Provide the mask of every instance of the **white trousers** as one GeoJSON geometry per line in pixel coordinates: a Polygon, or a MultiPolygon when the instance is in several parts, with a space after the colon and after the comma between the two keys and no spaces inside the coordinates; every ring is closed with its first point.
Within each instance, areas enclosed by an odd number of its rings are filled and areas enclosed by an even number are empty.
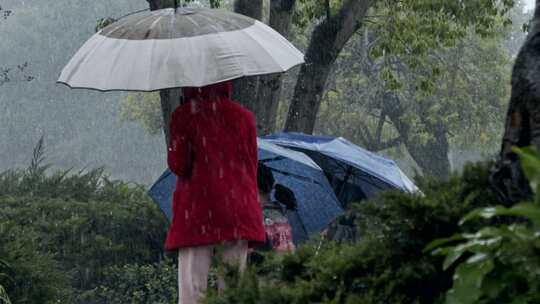
{"type": "MultiPolygon", "coordinates": [[[[216,245],[182,248],[179,250],[178,263],[178,272],[179,304],[198,304],[207,289],[208,275],[212,259],[216,251],[219,253],[217,257],[222,260],[219,262],[238,265],[242,273],[246,267],[248,248],[247,241],[236,241],[222,245],[216,245]]],[[[225,287],[223,278],[218,277],[218,289],[221,290],[225,287]]]]}

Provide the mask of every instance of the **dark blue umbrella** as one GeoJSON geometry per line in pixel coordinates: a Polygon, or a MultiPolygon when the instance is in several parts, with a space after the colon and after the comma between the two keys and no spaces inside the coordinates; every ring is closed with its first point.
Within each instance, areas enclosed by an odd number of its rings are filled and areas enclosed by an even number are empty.
{"type": "Polygon", "coordinates": [[[415,192],[419,190],[414,184],[400,169],[394,161],[373,153],[355,145],[343,138],[328,137],[307,135],[299,133],[280,133],[265,137],[264,139],[275,144],[300,151],[306,154],[312,159],[323,169],[342,205],[346,206],[351,202],[371,198],[381,191],[393,189],[397,189],[407,192],[415,192]]]}
{"type": "MultiPolygon", "coordinates": [[[[330,222],[343,212],[335,195],[322,170],[316,163],[303,153],[280,147],[259,138],[259,160],[272,170],[275,181],[291,189],[295,194],[298,208],[294,211],[287,211],[286,214],[293,231],[293,236],[295,243],[299,243],[309,238],[311,234],[319,232],[328,226],[330,222]]],[[[172,196],[176,183],[176,176],[167,169],[148,192],[151,197],[160,207],[170,221],[172,217],[172,196]]]]}

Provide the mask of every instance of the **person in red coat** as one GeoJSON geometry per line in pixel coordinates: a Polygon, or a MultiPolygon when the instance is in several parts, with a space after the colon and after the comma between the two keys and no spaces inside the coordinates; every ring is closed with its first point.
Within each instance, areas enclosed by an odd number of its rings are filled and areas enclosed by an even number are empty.
{"type": "MultiPolygon", "coordinates": [[[[171,137],[168,149],[168,166],[177,176],[176,190],[173,195],[173,217],[165,244],[166,250],[179,252],[179,303],[186,304],[197,303],[206,289],[208,272],[211,259],[215,252],[219,252],[222,261],[238,263],[242,271],[245,266],[249,243],[264,242],[265,238],[261,207],[259,202],[257,184],[257,143],[255,119],[252,113],[231,100],[232,88],[231,81],[201,88],[183,88],[185,103],[174,111],[170,125],[170,133],[171,137]]],[[[223,283],[220,279],[219,287],[223,289],[223,283]]]]}

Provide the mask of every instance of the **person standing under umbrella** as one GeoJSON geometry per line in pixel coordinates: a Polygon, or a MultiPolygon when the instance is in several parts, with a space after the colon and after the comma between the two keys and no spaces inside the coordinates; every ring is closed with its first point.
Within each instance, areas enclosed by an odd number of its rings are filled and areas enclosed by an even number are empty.
{"type": "MultiPolygon", "coordinates": [[[[245,268],[249,243],[261,243],[265,241],[265,234],[257,187],[257,145],[255,121],[253,114],[231,100],[232,88],[231,81],[200,88],[183,88],[185,103],[176,109],[172,116],[170,127],[171,137],[168,149],[168,163],[170,170],[178,176],[176,188],[173,197],[173,219],[166,238],[165,249],[171,251],[178,250],[179,264],[178,282],[179,288],[179,303],[185,304],[198,303],[206,289],[208,273],[213,255],[217,252],[220,259],[224,262],[238,265],[241,271],[245,268]]],[[[218,280],[218,287],[222,290],[224,286],[223,280],[218,280]]]]}

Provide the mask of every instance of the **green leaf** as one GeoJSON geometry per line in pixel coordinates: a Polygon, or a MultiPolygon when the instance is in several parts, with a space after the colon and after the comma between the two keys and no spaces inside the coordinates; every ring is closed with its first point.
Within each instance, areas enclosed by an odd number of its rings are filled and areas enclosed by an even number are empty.
{"type": "Polygon", "coordinates": [[[540,185],[540,157],[538,151],[534,148],[530,147],[524,148],[513,147],[512,151],[519,155],[521,163],[522,168],[529,182],[531,188],[535,194],[540,193],[539,189],[540,185]]]}
{"type": "Polygon", "coordinates": [[[11,304],[11,302],[7,293],[3,287],[4,286],[0,285],[0,303],[9,304],[11,304]]]}
{"type": "Polygon", "coordinates": [[[521,203],[511,208],[507,208],[502,206],[491,207],[478,209],[474,210],[469,213],[460,221],[460,225],[462,225],[470,220],[479,218],[490,219],[496,216],[513,216],[522,217],[528,219],[532,221],[536,227],[540,227],[540,208],[538,205],[530,203],[521,203]]]}
{"type": "Polygon", "coordinates": [[[432,251],[435,249],[447,244],[466,239],[463,235],[459,234],[456,234],[448,238],[445,238],[437,239],[428,244],[423,250],[424,253],[432,251]]]}
{"type": "Polygon", "coordinates": [[[493,262],[489,259],[484,259],[479,262],[466,262],[461,264],[456,270],[454,277],[454,283],[452,289],[447,293],[446,302],[448,304],[462,304],[477,303],[480,297],[483,293],[482,288],[482,283],[486,274],[492,271],[494,267],[493,262]]]}
{"type": "Polygon", "coordinates": [[[499,245],[499,244],[503,237],[481,238],[485,236],[480,233],[478,233],[471,236],[475,236],[475,238],[465,243],[449,248],[447,256],[443,263],[443,269],[446,270],[450,267],[460,258],[467,252],[478,254],[485,254],[490,252],[494,247],[499,245]]]}

